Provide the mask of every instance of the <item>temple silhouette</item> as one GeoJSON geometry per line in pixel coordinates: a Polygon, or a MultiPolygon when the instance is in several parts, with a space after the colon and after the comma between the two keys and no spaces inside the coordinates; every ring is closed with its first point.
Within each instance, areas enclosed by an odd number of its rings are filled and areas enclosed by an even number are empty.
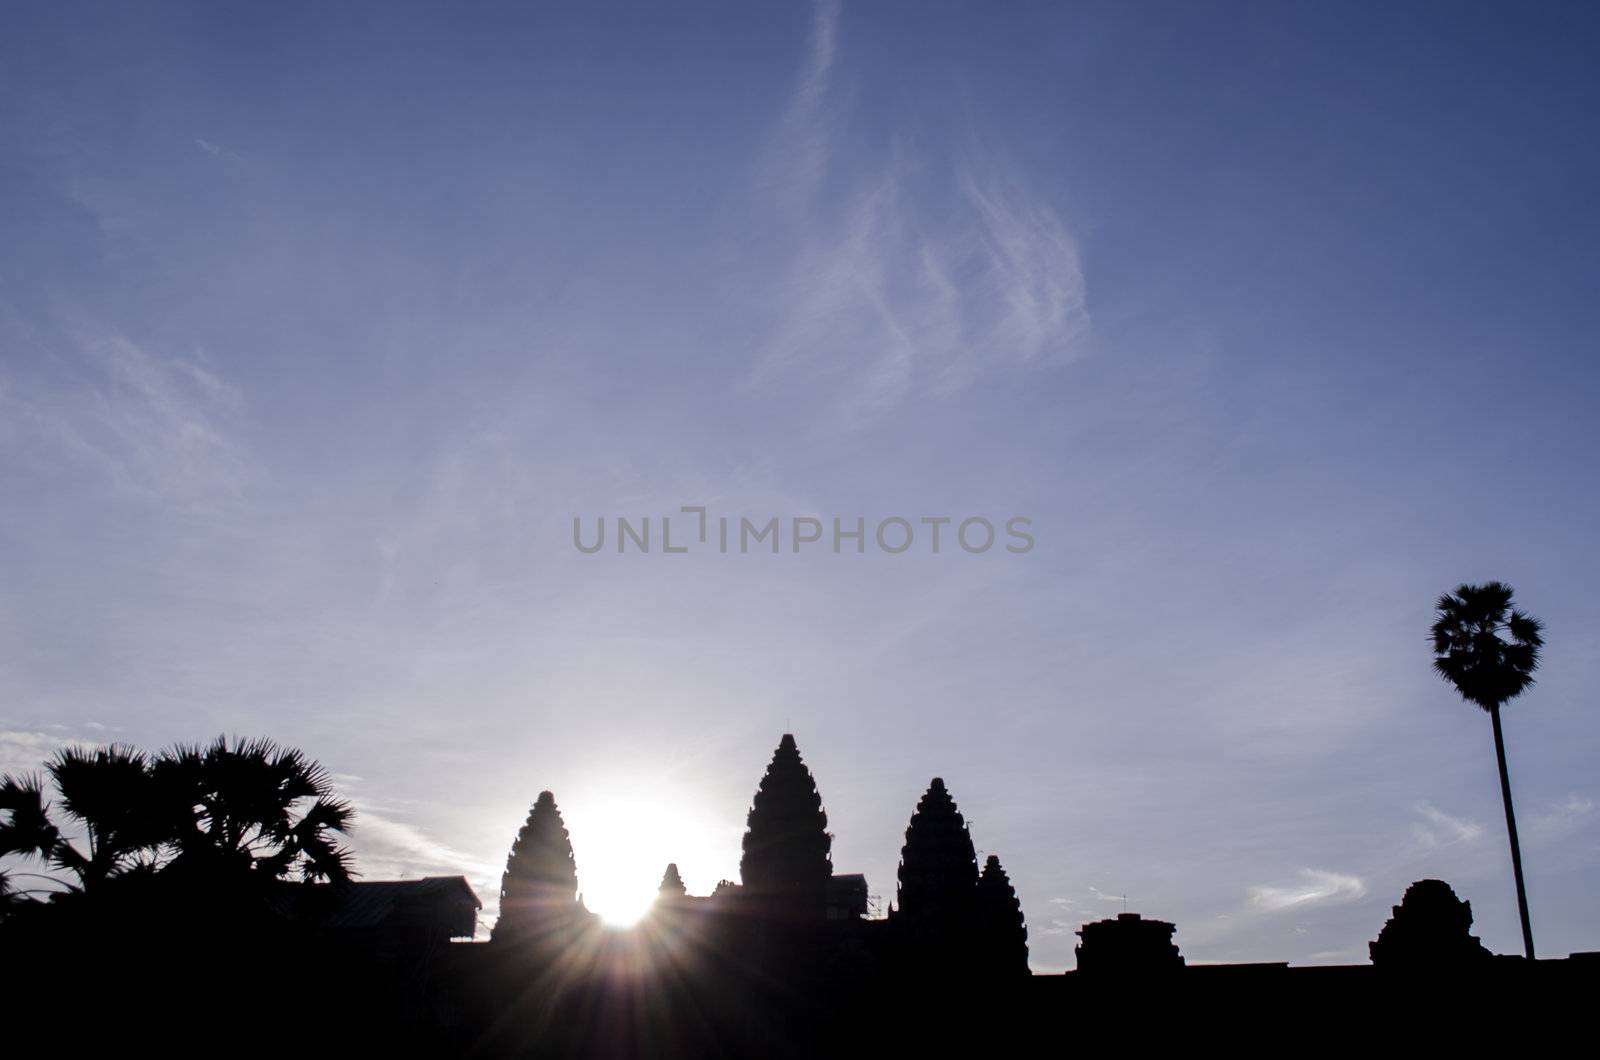
{"type": "MultiPolygon", "coordinates": [[[[1174,940],[1177,925],[1131,912],[1081,925],[1074,972],[1039,976],[1029,972],[1026,918],[999,856],[989,855],[980,868],[971,832],[943,778],[933,777],[911,814],[900,853],[895,896],[884,917],[868,917],[868,883],[861,874],[835,872],[823,799],[791,733],[783,735],[757,788],[745,823],[739,881],[724,880],[708,895],[689,895],[676,862],[665,865],[654,907],[632,932],[604,931],[580,899],[571,843],[552,792],[541,792],[513,847],[501,882],[501,915],[481,962],[499,984],[535,984],[499,1046],[515,1054],[541,1043],[621,1055],[831,1055],[916,1049],[934,1056],[994,1047],[1030,1051],[1062,1018],[1107,1020],[1115,1038],[1146,1043],[1186,1040],[1181,1021],[1224,1017],[1234,1044],[1276,1042],[1300,1023],[1318,1025],[1331,1043],[1362,1024],[1329,1022],[1344,1013],[1405,1017],[1408,1005],[1462,991],[1489,992],[1503,998],[1572,998],[1600,984],[1600,953],[1536,962],[1491,955],[1471,933],[1472,908],[1441,880],[1415,882],[1371,944],[1369,965],[1291,967],[1288,962],[1189,965],[1174,940]],[[562,1019],[561,1011],[583,1013],[589,1024],[562,1019]]],[[[1467,1024],[1434,1021],[1427,1033],[1436,1043],[1470,1033],[1467,1024]]]]}
{"type": "Polygon", "coordinates": [[[1600,982],[1600,953],[1534,961],[1491,954],[1471,933],[1472,907],[1441,880],[1413,883],[1371,942],[1368,965],[1290,967],[1289,963],[1191,964],[1182,957],[1175,924],[1132,912],[1081,925],[1075,971],[1031,974],[1025,913],[998,855],[979,862],[968,824],[943,779],[934,776],[911,812],[900,856],[894,898],[884,917],[869,916],[869,885],[861,874],[836,872],[823,799],[792,735],[784,734],[756,788],[748,814],[738,881],[723,880],[709,895],[689,895],[677,863],[664,866],[654,907],[633,929],[605,929],[582,901],[572,843],[553,792],[540,792],[510,847],[499,893],[499,916],[486,940],[477,940],[478,897],[459,875],[404,881],[297,882],[273,878],[245,887],[196,871],[131,872],[116,885],[0,917],[1,993],[39,1029],[71,1027],[77,1047],[122,1042],[134,1028],[165,1020],[187,1049],[262,1052],[286,1031],[311,1051],[511,1057],[783,1057],[1034,1052],[1070,1037],[1150,1048],[1220,1041],[1233,1050],[1281,1047],[1315,1027],[1318,1043],[1371,1048],[1377,1034],[1408,1028],[1433,1042],[1474,1040],[1494,1028],[1488,1014],[1537,1004],[1547,1027],[1587,1035],[1586,1006],[1600,982]],[[249,1009],[280,1013],[274,1032],[238,1016],[249,1009]],[[1462,1011],[1461,998],[1493,998],[1496,1006],[1462,1011]]]}
{"type": "MultiPolygon", "coordinates": [[[[817,787],[792,734],[784,734],[756,790],[743,839],[739,882],[723,880],[708,896],[688,895],[676,863],[665,866],[655,906],[635,931],[628,958],[633,967],[676,967],[682,978],[720,978],[722,961],[762,970],[770,978],[791,988],[811,975],[828,977],[811,985],[820,990],[852,978],[940,979],[992,986],[1028,977],[1027,929],[1018,898],[997,856],[990,855],[981,871],[968,825],[942,779],[935,776],[910,817],[901,854],[897,894],[886,918],[868,919],[869,889],[863,874],[834,872],[828,822],[817,787]]],[[[488,945],[503,959],[542,969],[561,968],[618,945],[615,934],[603,932],[580,898],[571,841],[552,792],[540,793],[511,849],[501,883],[500,914],[488,945]]]]}

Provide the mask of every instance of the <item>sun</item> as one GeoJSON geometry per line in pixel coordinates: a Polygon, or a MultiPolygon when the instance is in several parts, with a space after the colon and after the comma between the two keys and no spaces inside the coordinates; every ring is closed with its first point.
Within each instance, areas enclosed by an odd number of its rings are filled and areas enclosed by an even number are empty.
{"type": "Polygon", "coordinates": [[[607,927],[626,928],[635,925],[652,907],[655,897],[655,889],[647,883],[640,887],[638,878],[630,879],[625,874],[637,866],[608,863],[600,867],[596,886],[585,888],[582,893],[585,906],[598,916],[607,927]]]}
{"type": "Polygon", "coordinates": [[[726,854],[715,850],[711,829],[686,808],[693,800],[677,799],[634,778],[626,786],[594,784],[603,794],[587,798],[581,793],[562,808],[573,847],[580,890],[585,906],[611,928],[627,928],[639,922],[652,908],[662,876],[668,862],[678,863],[686,879],[721,878],[717,874],[726,854]]]}

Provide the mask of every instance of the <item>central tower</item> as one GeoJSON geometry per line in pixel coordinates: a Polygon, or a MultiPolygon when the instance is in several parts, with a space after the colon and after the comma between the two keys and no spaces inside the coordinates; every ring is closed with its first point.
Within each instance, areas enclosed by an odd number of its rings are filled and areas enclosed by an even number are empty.
{"type": "Polygon", "coordinates": [[[768,911],[819,920],[824,915],[832,869],[830,857],[831,837],[827,831],[827,818],[813,778],[803,762],[792,734],[784,734],[760,783],[747,818],[747,830],[743,838],[740,870],[745,894],[768,911]]]}

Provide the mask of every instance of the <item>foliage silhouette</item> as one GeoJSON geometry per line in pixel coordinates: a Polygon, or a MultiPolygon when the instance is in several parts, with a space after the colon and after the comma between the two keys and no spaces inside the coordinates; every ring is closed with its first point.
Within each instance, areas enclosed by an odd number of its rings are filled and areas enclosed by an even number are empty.
{"type": "Polygon", "coordinates": [[[1525,954],[1532,961],[1535,955],[1520,849],[1514,813],[1500,716],[1502,706],[1533,684],[1543,640],[1541,622],[1512,607],[1513,589],[1504,583],[1493,581],[1477,586],[1465,584],[1439,598],[1431,634],[1436,672],[1455,687],[1462,697],[1486,710],[1491,718],[1502,797],[1509,838],[1525,954]]]}
{"type": "Polygon", "coordinates": [[[116,745],[97,749],[67,748],[60,751],[46,764],[46,771],[60,797],[61,810],[82,829],[85,849],[78,848],[50,818],[50,804],[45,801],[42,779],[34,777],[0,779],[0,810],[9,811],[9,819],[0,825],[0,854],[29,855],[73,876],[76,882],[61,881],[69,891],[92,893],[123,876],[154,871],[170,834],[153,782],[150,765],[144,754],[130,747],[116,745]]]}
{"type": "Polygon", "coordinates": [[[58,881],[71,893],[94,894],[116,881],[162,873],[195,881],[264,883],[291,876],[342,882],[348,879],[348,852],[334,845],[330,833],[348,831],[352,810],[333,796],[325,770],[298,750],[281,748],[266,739],[229,742],[222,736],[204,748],[176,746],[152,761],[142,752],[119,744],[95,749],[65,748],[45,765],[62,811],[82,834],[82,850],[52,818],[41,777],[0,777],[0,853],[36,857],[72,878],[58,881]]]}
{"type": "Polygon", "coordinates": [[[242,880],[264,881],[291,877],[340,883],[350,879],[349,850],[337,845],[333,833],[348,834],[354,812],[348,804],[333,797],[331,781],[325,769],[298,749],[281,747],[268,739],[227,739],[221,735],[205,747],[178,745],[160,755],[150,771],[171,818],[175,869],[242,880]]]}
{"type": "Polygon", "coordinates": [[[109,880],[132,873],[152,871],[171,832],[159,801],[150,762],[142,752],[120,745],[94,749],[68,748],[58,752],[46,767],[61,798],[62,809],[84,827],[87,854],[62,838],[50,858],[57,867],[73,873],[84,892],[103,885],[109,880]]]}
{"type": "Polygon", "coordinates": [[[7,815],[0,823],[0,857],[9,855],[30,856],[50,862],[61,839],[59,831],[47,816],[49,807],[44,798],[42,780],[36,776],[16,777],[7,775],[0,779],[0,812],[7,815]]]}
{"type": "Polygon", "coordinates": [[[1411,884],[1374,941],[1369,944],[1369,954],[1374,965],[1391,968],[1463,969],[1490,958],[1491,954],[1470,931],[1473,919],[1469,902],[1459,899],[1451,887],[1442,880],[1426,879],[1411,884]]]}
{"type": "Polygon", "coordinates": [[[792,734],[784,734],[754,797],[742,843],[741,878],[745,894],[776,903],[804,916],[821,916],[825,906],[827,885],[832,873],[830,854],[832,836],[827,831],[827,819],[813,777],[803,762],[792,734]]]}

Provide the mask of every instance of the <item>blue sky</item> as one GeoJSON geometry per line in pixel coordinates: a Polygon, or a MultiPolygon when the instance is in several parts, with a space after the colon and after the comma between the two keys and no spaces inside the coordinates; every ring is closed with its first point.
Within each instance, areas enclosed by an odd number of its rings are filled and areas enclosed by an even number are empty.
{"type": "Polygon", "coordinates": [[[1441,876],[1472,902],[1482,939],[1502,953],[1520,948],[1488,720],[1431,675],[1425,634],[1435,596],[1460,582],[1505,579],[1550,629],[1541,682],[1506,717],[1540,952],[1600,949],[1595,519],[1600,147],[1588,132],[1600,93],[1595,13],[1583,5],[730,4],[272,7],[249,12],[198,5],[12,5],[0,19],[0,765],[27,770],[67,740],[167,744],[232,731],[299,744],[335,772],[361,809],[354,845],[369,877],[463,871],[491,904],[509,841],[538,791],[553,789],[572,829],[585,893],[625,905],[676,859],[693,893],[736,874],[744,812],[781,732],[793,730],[826,798],[840,871],[862,871],[887,906],[906,821],[930,777],[939,774],[1020,889],[1037,970],[1072,967],[1073,927],[1123,906],[1174,921],[1189,960],[1357,961],[1410,880],[1441,876]],[[747,518],[1029,517],[1036,544],[1027,554],[908,551],[582,555],[571,520],[671,515],[687,504],[747,518]]]}

